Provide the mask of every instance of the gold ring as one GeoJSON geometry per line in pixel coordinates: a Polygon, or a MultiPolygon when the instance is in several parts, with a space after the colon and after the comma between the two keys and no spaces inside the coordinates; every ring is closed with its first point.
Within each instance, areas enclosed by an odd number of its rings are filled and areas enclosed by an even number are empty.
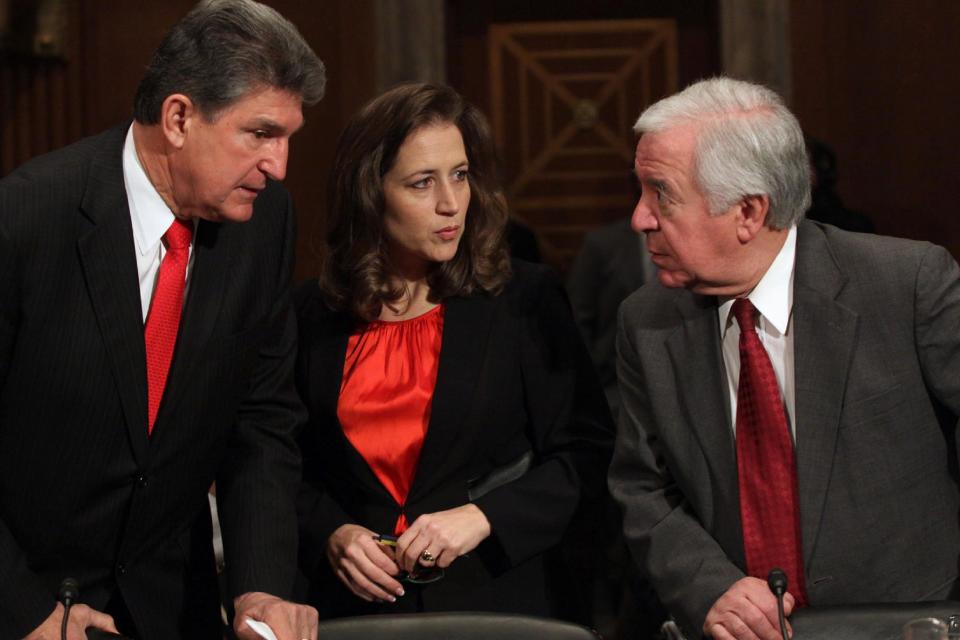
{"type": "Polygon", "coordinates": [[[425,563],[432,563],[435,559],[434,555],[426,548],[420,555],[420,559],[425,563]]]}

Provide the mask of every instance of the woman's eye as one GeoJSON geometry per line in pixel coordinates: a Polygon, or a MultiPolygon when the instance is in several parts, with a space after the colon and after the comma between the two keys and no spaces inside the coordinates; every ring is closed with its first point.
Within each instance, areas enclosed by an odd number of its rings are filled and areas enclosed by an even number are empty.
{"type": "Polygon", "coordinates": [[[459,181],[463,181],[467,179],[469,173],[467,169],[460,169],[455,172],[455,178],[459,181]]]}
{"type": "Polygon", "coordinates": [[[427,177],[417,181],[411,184],[410,186],[416,189],[425,189],[429,187],[432,182],[432,178],[427,177]]]}

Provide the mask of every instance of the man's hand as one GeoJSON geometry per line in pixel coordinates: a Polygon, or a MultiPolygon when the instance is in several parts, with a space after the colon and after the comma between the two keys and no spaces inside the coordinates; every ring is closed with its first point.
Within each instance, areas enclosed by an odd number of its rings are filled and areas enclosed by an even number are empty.
{"type": "MultiPolygon", "coordinates": [[[[86,628],[92,627],[113,633],[119,633],[111,616],[97,611],[83,604],[76,604],[71,607],[67,629],[67,640],[86,640],[86,628]]],[[[61,603],[57,603],[56,607],[49,617],[36,629],[23,640],[61,640],[61,629],[64,607],[61,603]]]]}
{"type": "MultiPolygon", "coordinates": [[[[745,577],[733,584],[713,605],[707,614],[703,629],[705,635],[716,640],[782,640],[779,625],[777,598],[771,593],[766,582],[756,577],[745,577]]],[[[794,597],[789,592],[784,595],[784,616],[790,615],[795,603],[794,597]]],[[[792,636],[792,630],[787,622],[788,633],[792,636]]]]}
{"type": "Polygon", "coordinates": [[[248,617],[265,623],[270,626],[279,640],[317,640],[318,612],[311,606],[293,603],[263,592],[248,592],[237,597],[234,601],[235,614],[234,629],[240,640],[260,640],[260,636],[245,623],[248,617]]]}

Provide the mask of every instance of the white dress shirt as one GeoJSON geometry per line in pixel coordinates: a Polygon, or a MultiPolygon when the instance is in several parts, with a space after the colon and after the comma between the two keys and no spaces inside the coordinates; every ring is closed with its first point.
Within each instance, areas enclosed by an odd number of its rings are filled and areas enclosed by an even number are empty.
{"type": "MultiPolygon", "coordinates": [[[[127,132],[122,158],[125,186],[131,218],[134,245],[137,263],[143,320],[146,320],[156,284],[160,264],[166,252],[161,239],[175,219],[173,213],[161,197],[149,179],[141,164],[135,148],[133,133],[133,124],[127,132]]],[[[194,260],[194,241],[191,239],[190,254],[186,272],[185,299],[194,260]]]]}
{"type": "MultiPolygon", "coordinates": [[[[758,335],[770,359],[785,406],[787,421],[796,442],[794,347],[792,323],[793,286],[797,231],[795,226],[789,230],[786,241],[760,281],[747,297],[758,311],[758,335]]],[[[731,414],[731,423],[735,432],[740,364],[739,344],[740,326],[730,312],[735,299],[728,299],[719,306],[718,311],[731,414]]]]}

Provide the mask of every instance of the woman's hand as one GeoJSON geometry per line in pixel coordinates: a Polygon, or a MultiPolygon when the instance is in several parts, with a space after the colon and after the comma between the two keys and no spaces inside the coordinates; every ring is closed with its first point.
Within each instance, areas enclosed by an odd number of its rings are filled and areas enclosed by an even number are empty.
{"type": "Polygon", "coordinates": [[[335,530],[328,539],[326,552],[329,561],[338,578],[357,596],[369,602],[378,601],[394,602],[397,596],[402,596],[404,592],[402,586],[394,577],[401,571],[393,558],[393,550],[378,543],[375,539],[376,533],[358,525],[346,524],[335,530]]]}
{"type": "Polygon", "coordinates": [[[397,563],[406,571],[412,572],[417,565],[447,567],[458,557],[470,552],[491,534],[491,526],[483,512],[475,505],[471,503],[453,509],[422,515],[398,538],[395,558],[397,563]],[[424,551],[428,552],[424,558],[424,551]]]}

